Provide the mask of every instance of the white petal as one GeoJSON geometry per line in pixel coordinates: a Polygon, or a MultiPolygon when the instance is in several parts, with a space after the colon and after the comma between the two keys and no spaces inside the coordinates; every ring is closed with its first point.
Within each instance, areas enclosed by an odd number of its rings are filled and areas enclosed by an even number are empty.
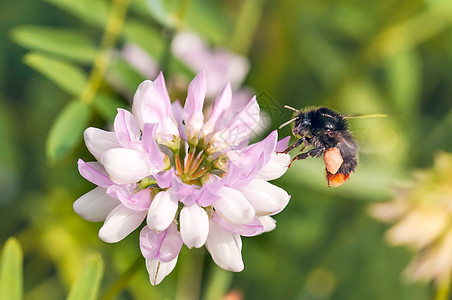
{"type": "Polygon", "coordinates": [[[146,260],[146,267],[148,271],[151,284],[156,285],[160,284],[163,279],[173,270],[177,262],[177,256],[175,259],[169,262],[165,263],[161,262],[157,260],[146,260]]]}
{"type": "Polygon", "coordinates": [[[84,135],[85,144],[92,155],[99,161],[103,154],[108,150],[114,148],[120,147],[119,143],[114,132],[110,132],[102,130],[97,128],[90,127],[85,130],[84,135]]]}
{"type": "Polygon", "coordinates": [[[122,205],[118,205],[117,207],[113,209],[107,217],[105,222],[99,232],[99,238],[108,243],[114,243],[120,241],[137,228],[142,222],[146,216],[146,212],[140,212],[134,211],[122,205]]]}
{"type": "Polygon", "coordinates": [[[270,216],[261,216],[263,217],[258,217],[259,220],[264,227],[264,232],[268,232],[274,230],[276,226],[276,220],[274,219],[270,216]]]}
{"type": "Polygon", "coordinates": [[[194,247],[199,248],[205,244],[209,230],[209,221],[208,216],[205,210],[196,204],[192,205],[186,206],[181,210],[180,217],[180,230],[182,239],[185,244],[190,248],[194,247]]]}
{"type": "Polygon", "coordinates": [[[422,210],[418,209],[411,212],[404,217],[387,232],[387,237],[391,245],[402,245],[406,244],[414,246],[416,249],[420,249],[433,241],[442,233],[448,222],[448,212],[422,210]]]}
{"type": "Polygon", "coordinates": [[[148,159],[147,153],[130,149],[120,148],[117,148],[106,151],[101,159],[101,161],[108,173],[112,181],[118,184],[125,184],[134,183],[150,175],[155,171],[148,159]]]}
{"type": "Polygon", "coordinates": [[[221,198],[214,203],[214,209],[218,212],[228,220],[236,224],[246,224],[252,221],[255,215],[254,209],[242,193],[235,189],[226,187],[222,187],[219,191],[218,194],[221,198]]]}
{"type": "Polygon", "coordinates": [[[222,268],[226,270],[237,272],[242,271],[244,267],[241,255],[242,242],[241,241],[240,235],[232,233],[221,228],[220,226],[213,222],[210,222],[210,226],[209,233],[206,243],[206,247],[211,255],[215,263],[222,268]]]}
{"type": "Polygon", "coordinates": [[[256,215],[260,216],[265,215],[273,214],[282,210],[287,204],[290,198],[288,194],[285,190],[267,182],[267,181],[260,179],[253,179],[248,185],[244,187],[239,189],[240,191],[247,199],[256,211],[256,215]]]}
{"type": "Polygon", "coordinates": [[[178,206],[178,202],[177,195],[171,192],[162,192],[164,191],[158,193],[152,201],[148,211],[147,220],[147,224],[150,228],[158,231],[162,231],[169,227],[174,218],[177,211],[178,206]]]}
{"type": "Polygon", "coordinates": [[[279,154],[273,153],[269,162],[263,166],[259,172],[258,171],[257,177],[266,180],[273,180],[278,178],[282,176],[287,170],[291,159],[289,155],[287,154],[279,154]]]}
{"type": "Polygon", "coordinates": [[[107,195],[105,188],[98,187],[85,194],[75,201],[73,205],[73,208],[75,212],[85,219],[89,221],[96,222],[103,221],[107,216],[114,208],[120,204],[119,200],[113,198],[107,195]]]}

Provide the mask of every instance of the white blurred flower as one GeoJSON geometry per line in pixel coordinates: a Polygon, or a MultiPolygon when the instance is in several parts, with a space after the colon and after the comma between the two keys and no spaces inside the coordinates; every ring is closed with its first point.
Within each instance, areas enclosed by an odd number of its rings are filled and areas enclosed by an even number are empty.
{"type": "Polygon", "coordinates": [[[406,276],[412,280],[426,282],[434,280],[438,285],[450,279],[452,268],[452,186],[450,178],[450,171],[452,167],[452,155],[447,153],[441,153],[436,156],[433,169],[420,171],[416,174],[414,183],[410,186],[399,190],[399,195],[392,201],[385,203],[374,204],[370,206],[370,214],[375,218],[383,222],[396,222],[387,232],[386,236],[388,243],[395,246],[405,245],[411,248],[415,255],[405,272],[406,276]]]}

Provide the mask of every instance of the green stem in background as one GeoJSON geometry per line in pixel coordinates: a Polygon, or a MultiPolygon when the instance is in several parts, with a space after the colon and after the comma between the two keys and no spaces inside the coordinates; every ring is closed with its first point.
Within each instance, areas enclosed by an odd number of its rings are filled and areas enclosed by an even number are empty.
{"type": "Polygon", "coordinates": [[[81,101],[89,105],[94,99],[100,85],[102,81],[110,60],[112,50],[123,27],[130,0],[114,0],[111,6],[111,10],[109,15],[104,33],[101,40],[100,49],[95,59],[88,83],[85,88],[81,96],[81,101]]]}
{"type": "Polygon", "coordinates": [[[140,254],[136,259],[130,266],[116,281],[104,294],[103,296],[98,299],[104,300],[108,300],[115,299],[118,294],[126,287],[127,287],[132,278],[136,275],[137,271],[143,266],[143,258],[140,254]]]}
{"type": "Polygon", "coordinates": [[[254,40],[254,36],[263,12],[264,0],[249,0],[242,2],[242,6],[238,17],[235,26],[234,32],[231,39],[230,48],[235,52],[245,55],[249,53],[252,44],[254,40]]]}
{"type": "Polygon", "coordinates": [[[204,295],[203,299],[207,300],[214,299],[223,299],[228,291],[233,277],[233,273],[228,271],[224,270],[216,265],[211,263],[212,267],[210,272],[212,272],[207,283],[206,287],[206,291],[204,295]]]}
{"type": "Polygon", "coordinates": [[[169,72],[169,66],[172,55],[171,50],[171,46],[174,38],[180,28],[182,28],[183,21],[192,1],[190,0],[181,0],[175,13],[176,14],[175,18],[176,22],[172,25],[167,27],[163,29],[163,35],[165,39],[165,48],[162,56],[160,62],[160,68],[168,79],[170,77],[169,72]]]}
{"type": "Polygon", "coordinates": [[[447,300],[449,299],[450,291],[450,279],[448,276],[447,279],[442,281],[438,283],[436,293],[434,300],[447,300]]]}
{"type": "Polygon", "coordinates": [[[204,251],[195,249],[189,250],[185,248],[180,253],[178,262],[179,266],[176,295],[175,300],[195,300],[199,299],[201,284],[202,280],[202,275],[204,260],[204,251]]]}
{"type": "Polygon", "coordinates": [[[181,0],[179,3],[177,11],[177,15],[179,22],[178,26],[179,25],[182,24],[183,21],[190,5],[192,0],[181,0]]]}

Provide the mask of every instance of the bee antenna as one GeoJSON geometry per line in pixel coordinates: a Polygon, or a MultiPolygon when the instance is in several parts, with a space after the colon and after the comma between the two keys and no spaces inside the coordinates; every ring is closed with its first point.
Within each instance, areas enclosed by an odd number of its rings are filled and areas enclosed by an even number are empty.
{"type": "Polygon", "coordinates": [[[293,122],[297,119],[299,118],[297,117],[294,118],[286,122],[279,126],[279,130],[280,129],[293,122]]]}
{"type": "Polygon", "coordinates": [[[283,106],[287,109],[289,109],[298,113],[299,111],[299,110],[287,105],[285,105],[283,106]]]}
{"type": "Polygon", "coordinates": [[[386,114],[365,114],[363,115],[345,115],[343,116],[347,119],[356,119],[373,118],[385,118],[389,116],[386,114]]]}

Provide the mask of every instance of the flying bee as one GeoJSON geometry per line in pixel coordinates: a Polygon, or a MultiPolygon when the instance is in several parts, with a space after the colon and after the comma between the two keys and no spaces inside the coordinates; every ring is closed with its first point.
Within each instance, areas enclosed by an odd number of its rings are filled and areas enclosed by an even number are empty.
{"type": "MultiPolygon", "coordinates": [[[[299,138],[296,142],[280,153],[286,153],[295,148],[302,146],[300,150],[301,154],[296,155],[292,160],[288,167],[296,160],[306,159],[308,157],[318,157],[323,155],[326,171],[326,178],[329,186],[340,186],[348,179],[350,175],[355,169],[357,165],[358,147],[351,132],[349,131],[347,119],[360,116],[343,115],[333,110],[326,107],[308,108],[304,110],[298,110],[288,106],[284,107],[295,111],[294,118],[283,124],[278,128],[281,128],[293,122],[294,124],[292,131],[293,135],[299,138]],[[303,152],[304,149],[309,146],[313,146],[310,150],[303,152]]],[[[383,115],[372,115],[375,116],[385,116],[383,115]]]]}

